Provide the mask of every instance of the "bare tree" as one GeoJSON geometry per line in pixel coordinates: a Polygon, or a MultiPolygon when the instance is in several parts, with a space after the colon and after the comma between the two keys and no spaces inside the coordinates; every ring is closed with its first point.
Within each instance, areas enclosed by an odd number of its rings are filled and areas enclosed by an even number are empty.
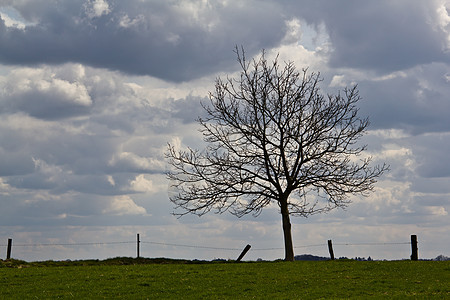
{"type": "Polygon", "coordinates": [[[218,213],[229,211],[238,217],[251,213],[258,216],[263,208],[273,203],[278,204],[281,213],[285,247],[285,260],[294,261],[294,255],[290,219],[291,215],[305,216],[325,212],[337,207],[344,207],[350,202],[348,195],[368,195],[380,175],[389,168],[385,165],[370,167],[371,158],[362,158],[361,154],[367,148],[357,143],[369,124],[368,118],[359,119],[356,105],[360,98],[357,87],[347,88],[335,95],[324,95],[319,91],[320,73],[310,73],[306,70],[297,71],[292,62],[279,63],[278,58],[268,63],[264,50],[258,59],[247,61],[243,50],[236,49],[237,59],[242,69],[239,78],[216,79],[214,92],[209,95],[210,103],[202,104],[207,113],[206,119],[199,118],[200,129],[207,144],[205,151],[191,149],[179,150],[170,144],[166,155],[171,166],[168,176],[176,193],[169,198],[182,211],[174,214],[182,215],[190,213],[202,215],[212,210],[218,213]]]}

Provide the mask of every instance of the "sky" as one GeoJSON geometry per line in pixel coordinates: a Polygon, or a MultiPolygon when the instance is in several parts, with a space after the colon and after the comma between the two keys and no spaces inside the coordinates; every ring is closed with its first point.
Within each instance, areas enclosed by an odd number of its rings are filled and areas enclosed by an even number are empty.
{"type": "Polygon", "coordinates": [[[208,101],[208,92],[213,91],[215,78],[237,75],[240,69],[233,51],[236,45],[245,47],[247,57],[257,57],[264,48],[270,60],[279,53],[281,61],[293,61],[298,69],[307,68],[322,74],[321,90],[325,93],[336,93],[357,83],[362,99],[359,103],[361,116],[368,116],[371,124],[363,140],[375,164],[386,162],[392,169],[380,178],[370,197],[352,197],[348,208],[306,218],[295,217],[291,219],[295,254],[328,255],[327,240],[333,240],[335,257],[371,257],[375,259],[408,259],[411,253],[410,235],[418,235],[420,258],[433,258],[439,255],[450,256],[450,117],[450,0],[383,0],[303,1],[249,0],[196,1],[170,0],[0,0],[0,259],[5,257],[8,237],[13,239],[12,257],[27,260],[99,259],[136,255],[136,236],[140,234],[140,256],[197,259],[236,259],[247,243],[253,246],[244,259],[275,259],[284,257],[281,217],[276,205],[266,208],[259,217],[246,216],[239,219],[230,214],[176,217],[172,215],[173,205],[169,200],[167,166],[164,156],[168,143],[201,149],[205,146],[198,131],[197,117],[203,114],[201,103],[208,101]]]}

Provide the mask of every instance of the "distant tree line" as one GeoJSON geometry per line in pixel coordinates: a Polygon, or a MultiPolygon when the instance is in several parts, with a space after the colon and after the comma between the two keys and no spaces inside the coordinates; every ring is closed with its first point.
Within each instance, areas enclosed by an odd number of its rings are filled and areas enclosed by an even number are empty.
{"type": "MultiPolygon", "coordinates": [[[[309,254],[305,254],[301,255],[296,255],[295,258],[296,261],[321,261],[330,260],[330,258],[326,257],[317,256],[309,254]]],[[[344,256],[337,259],[341,260],[345,260],[366,261],[373,261],[373,260],[370,256],[366,259],[365,257],[361,257],[349,258],[344,256]]],[[[443,261],[449,261],[450,257],[444,256],[445,255],[440,255],[433,259],[422,259],[422,260],[443,261]]]]}

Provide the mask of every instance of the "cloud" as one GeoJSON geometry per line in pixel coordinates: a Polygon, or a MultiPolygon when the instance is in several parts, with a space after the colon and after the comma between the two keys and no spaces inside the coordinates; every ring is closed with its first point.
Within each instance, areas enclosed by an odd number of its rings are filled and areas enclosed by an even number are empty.
{"type": "Polygon", "coordinates": [[[429,213],[429,214],[437,216],[447,216],[448,214],[448,213],[445,208],[446,207],[438,206],[429,206],[424,209],[429,213]]]}
{"type": "Polygon", "coordinates": [[[21,29],[6,26],[4,22],[0,22],[0,62],[7,64],[38,64],[42,63],[59,64],[69,61],[116,70],[131,74],[149,75],[171,81],[186,81],[225,69],[229,70],[235,66],[232,50],[234,45],[245,45],[250,54],[263,48],[272,47],[282,39],[285,23],[279,18],[281,11],[279,6],[269,1],[249,1],[237,3],[195,1],[191,2],[178,1],[172,2],[144,2],[135,0],[111,4],[105,0],[83,1],[62,1],[57,4],[38,1],[25,1],[18,3],[8,3],[25,19],[33,24],[21,29]]]}
{"type": "Polygon", "coordinates": [[[436,26],[435,30],[439,32],[443,35],[443,47],[444,51],[449,52],[450,50],[450,16],[449,12],[450,4],[447,0],[442,0],[440,1],[436,1],[437,5],[437,8],[435,8],[435,17],[430,20],[436,26]]]}
{"type": "Polygon", "coordinates": [[[8,196],[12,191],[12,189],[10,185],[6,183],[5,183],[3,178],[0,178],[0,194],[4,196],[8,196]]]}
{"type": "Polygon", "coordinates": [[[91,18],[100,17],[104,15],[108,15],[111,11],[108,3],[104,0],[92,0],[94,1],[89,1],[85,3],[85,7],[86,15],[91,18]]]}
{"type": "Polygon", "coordinates": [[[360,101],[361,115],[370,116],[372,129],[400,129],[415,134],[447,131],[450,126],[450,122],[446,116],[450,106],[447,95],[450,91],[450,86],[445,78],[448,71],[448,65],[444,63],[430,63],[416,66],[400,73],[394,73],[381,77],[368,73],[362,76],[357,73],[348,72],[333,78],[333,83],[342,82],[348,83],[356,82],[361,92],[362,101],[360,101]]]}
{"type": "Polygon", "coordinates": [[[164,169],[164,162],[159,159],[153,158],[147,158],[139,156],[133,153],[127,152],[122,152],[112,158],[109,163],[112,167],[123,169],[130,171],[141,172],[143,171],[148,172],[162,172],[164,169]]]}
{"type": "Polygon", "coordinates": [[[56,119],[86,114],[89,110],[92,104],[92,100],[87,90],[86,86],[79,82],[72,82],[59,78],[43,69],[22,68],[12,71],[5,84],[4,83],[3,93],[0,93],[0,100],[2,104],[0,109],[0,113],[13,113],[22,112],[34,117],[44,119],[56,119]]]}
{"type": "Polygon", "coordinates": [[[25,24],[21,22],[10,17],[7,14],[0,12],[0,19],[2,19],[3,20],[6,27],[12,27],[20,29],[24,29],[26,26],[25,24]]]}
{"type": "Polygon", "coordinates": [[[164,172],[166,168],[163,154],[171,137],[180,135],[184,141],[198,135],[192,126],[200,107],[197,89],[190,89],[188,85],[173,86],[150,78],[135,78],[139,84],[118,73],[77,64],[68,63],[56,66],[3,68],[0,77],[0,138],[3,142],[0,146],[0,205],[9,207],[1,213],[19,217],[3,218],[2,224],[37,225],[64,224],[81,225],[98,225],[138,223],[159,223],[160,218],[170,215],[171,205],[166,199],[167,189],[164,172]],[[158,216],[149,221],[147,211],[158,216]],[[155,92],[149,85],[161,84],[155,92]],[[166,99],[168,95],[179,97],[166,99]]]}
{"type": "Polygon", "coordinates": [[[414,143],[414,147],[414,151],[418,158],[417,162],[417,173],[421,176],[427,178],[445,178],[450,177],[450,163],[447,158],[450,150],[450,143],[448,143],[450,135],[450,131],[443,133],[433,133],[420,135],[414,138],[414,142],[411,139],[410,144],[414,143]]]}
{"type": "MultiPolygon", "coordinates": [[[[152,173],[162,174],[166,168],[162,156],[168,139],[162,135],[173,130],[169,128],[160,133],[157,129],[158,124],[169,120],[171,113],[169,107],[158,99],[154,100],[146,95],[137,95],[124,79],[116,74],[90,68],[77,64],[66,64],[61,66],[36,68],[14,68],[0,80],[0,115],[0,137],[3,141],[0,147],[0,174],[4,184],[13,189],[33,191],[69,197],[73,193],[95,196],[118,195],[149,192],[149,184],[145,190],[145,180],[137,175],[152,173]]],[[[179,122],[173,120],[174,127],[179,122]]]]}
{"type": "Polygon", "coordinates": [[[34,171],[34,164],[32,158],[27,156],[23,151],[11,153],[8,149],[0,146],[0,176],[10,176],[27,174],[34,171]]]}
{"type": "Polygon", "coordinates": [[[146,179],[144,174],[140,174],[130,183],[132,184],[130,184],[133,189],[134,190],[140,192],[152,192],[154,191],[154,187],[152,181],[148,179],[146,179]]]}
{"type": "Polygon", "coordinates": [[[128,196],[122,195],[124,196],[118,196],[114,197],[110,203],[109,207],[103,210],[103,213],[108,214],[126,215],[127,214],[145,214],[147,213],[145,209],[145,208],[139,206],[128,196]]]}
{"type": "Polygon", "coordinates": [[[419,1],[413,2],[404,0],[398,1],[350,1],[331,2],[321,0],[311,4],[304,1],[303,5],[293,4],[290,10],[311,24],[325,24],[333,49],[330,59],[330,65],[337,68],[352,68],[370,70],[382,73],[389,73],[399,70],[408,69],[418,64],[427,64],[437,61],[450,62],[450,53],[445,50],[446,45],[442,42],[448,40],[448,28],[445,13],[450,5],[443,1],[433,1],[427,2],[419,1]],[[433,26],[431,22],[435,23],[438,15],[438,26],[433,26]],[[344,15],[349,17],[343,18],[344,15]]]}

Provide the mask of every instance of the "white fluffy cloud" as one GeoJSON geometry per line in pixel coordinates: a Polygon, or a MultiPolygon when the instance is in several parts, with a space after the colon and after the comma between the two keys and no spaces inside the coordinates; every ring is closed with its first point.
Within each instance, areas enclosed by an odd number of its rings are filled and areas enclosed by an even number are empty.
{"type": "Polygon", "coordinates": [[[145,208],[137,205],[136,204],[131,198],[131,197],[124,195],[120,196],[117,196],[113,197],[111,202],[110,202],[108,207],[103,210],[103,213],[108,214],[126,215],[129,214],[145,214],[147,213],[145,208]]]}
{"type": "Polygon", "coordinates": [[[47,69],[20,68],[12,71],[3,86],[3,93],[0,94],[0,101],[2,101],[1,112],[6,112],[13,113],[22,112],[34,117],[46,119],[56,119],[74,115],[83,114],[87,113],[92,104],[92,100],[85,85],[81,82],[77,81],[70,81],[63,79],[57,77],[57,74],[52,73],[47,69]]]}
{"type": "Polygon", "coordinates": [[[101,16],[109,14],[111,11],[108,2],[104,0],[92,0],[94,1],[89,1],[85,3],[86,13],[90,18],[101,17],[101,16]]]}
{"type": "Polygon", "coordinates": [[[148,192],[150,193],[154,191],[154,186],[151,180],[146,178],[144,174],[139,174],[131,183],[131,185],[134,190],[138,192],[148,192]]]}
{"type": "Polygon", "coordinates": [[[150,158],[142,157],[130,152],[122,152],[115,156],[111,159],[110,164],[113,167],[123,167],[130,170],[140,170],[150,172],[164,172],[164,162],[159,158],[150,158]]]}

